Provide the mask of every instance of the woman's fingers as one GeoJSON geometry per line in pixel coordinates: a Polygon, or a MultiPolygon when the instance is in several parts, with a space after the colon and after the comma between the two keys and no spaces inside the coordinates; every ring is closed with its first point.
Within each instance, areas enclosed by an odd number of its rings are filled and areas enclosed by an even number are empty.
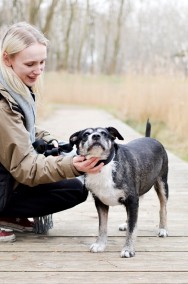
{"type": "Polygon", "coordinates": [[[88,173],[96,173],[100,172],[102,168],[104,165],[105,164],[101,162],[98,166],[95,166],[88,171],[88,173]]]}
{"type": "Polygon", "coordinates": [[[101,163],[97,166],[95,165],[99,162],[99,158],[91,158],[87,160],[82,156],[75,156],[73,159],[73,164],[78,171],[80,171],[88,173],[96,173],[100,171],[104,164],[102,163],[101,163]]]}
{"type": "Polygon", "coordinates": [[[55,148],[58,148],[58,144],[57,140],[54,140],[51,142],[55,148]]]}

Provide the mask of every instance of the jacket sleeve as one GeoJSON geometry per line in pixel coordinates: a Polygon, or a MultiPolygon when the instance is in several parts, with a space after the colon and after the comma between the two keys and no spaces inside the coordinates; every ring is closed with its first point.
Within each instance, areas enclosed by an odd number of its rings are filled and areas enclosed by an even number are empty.
{"type": "Polygon", "coordinates": [[[37,154],[33,147],[31,142],[29,133],[25,128],[22,114],[19,113],[12,110],[6,100],[1,100],[0,105],[0,127],[1,131],[0,140],[0,161],[5,168],[9,171],[17,182],[25,184],[31,186],[35,186],[41,184],[59,181],[65,178],[72,178],[80,175],[80,174],[73,165],[72,158],[71,156],[50,156],[46,157],[41,154],[37,154]]]}
{"type": "Polygon", "coordinates": [[[52,135],[46,130],[44,129],[39,128],[41,127],[35,126],[35,132],[36,140],[41,139],[42,139],[46,142],[49,142],[53,140],[57,140],[58,142],[57,138],[56,138],[52,135]]]}

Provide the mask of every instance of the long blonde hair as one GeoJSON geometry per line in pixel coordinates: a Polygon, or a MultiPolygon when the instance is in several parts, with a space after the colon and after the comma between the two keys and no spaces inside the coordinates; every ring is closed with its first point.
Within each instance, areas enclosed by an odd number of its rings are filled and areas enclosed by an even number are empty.
{"type": "MultiPolygon", "coordinates": [[[[0,62],[0,67],[2,74],[3,78],[13,91],[23,96],[29,95],[29,89],[16,74],[11,67],[8,67],[5,63],[3,59],[3,55],[5,52],[9,55],[14,55],[33,44],[34,43],[38,43],[48,46],[48,41],[44,35],[35,27],[25,22],[20,22],[9,27],[1,41],[0,62]]],[[[32,88],[33,92],[38,92],[38,88],[40,83],[40,78],[32,88]]]]}

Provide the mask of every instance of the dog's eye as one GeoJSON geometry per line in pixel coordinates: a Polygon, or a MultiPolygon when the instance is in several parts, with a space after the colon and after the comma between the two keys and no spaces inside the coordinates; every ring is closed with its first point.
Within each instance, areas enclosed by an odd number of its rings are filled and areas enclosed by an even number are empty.
{"type": "Polygon", "coordinates": [[[103,131],[100,133],[105,137],[107,137],[107,133],[103,131]]]}
{"type": "Polygon", "coordinates": [[[91,133],[87,132],[85,133],[84,133],[83,137],[85,138],[89,136],[89,134],[91,133]]]}

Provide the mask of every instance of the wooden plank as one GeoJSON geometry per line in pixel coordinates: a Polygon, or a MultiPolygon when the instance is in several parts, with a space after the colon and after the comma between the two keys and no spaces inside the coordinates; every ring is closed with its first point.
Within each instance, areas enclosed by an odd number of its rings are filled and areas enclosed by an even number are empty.
{"type": "MultiPolygon", "coordinates": [[[[46,252],[44,251],[53,252],[88,252],[91,244],[95,241],[96,237],[52,237],[32,236],[26,235],[28,236],[21,236],[17,237],[17,242],[11,243],[0,243],[0,252],[46,252]]],[[[170,237],[166,238],[150,237],[138,237],[136,243],[136,251],[139,252],[176,252],[188,252],[188,237],[170,237]]],[[[123,246],[124,242],[124,237],[109,237],[107,246],[106,251],[115,252],[119,252],[123,246]]]]}
{"type": "Polygon", "coordinates": [[[27,283],[46,284],[79,284],[118,284],[122,283],[135,284],[159,284],[163,283],[168,284],[188,284],[188,272],[146,272],[148,273],[138,271],[138,272],[109,272],[70,272],[41,272],[9,272],[7,275],[7,272],[1,272],[0,277],[0,283],[5,284],[27,283]]]}
{"type": "Polygon", "coordinates": [[[188,270],[187,264],[188,262],[188,253],[186,252],[163,252],[156,251],[158,252],[137,252],[136,257],[128,259],[121,258],[119,252],[92,253],[86,252],[78,253],[80,252],[40,252],[0,252],[0,271],[8,272],[11,271],[40,271],[57,271],[61,272],[70,271],[79,271],[85,272],[104,271],[108,272],[113,271],[127,271],[134,272],[132,271],[153,272],[151,271],[160,272],[158,271],[165,272],[172,271],[187,272],[188,270]]]}

